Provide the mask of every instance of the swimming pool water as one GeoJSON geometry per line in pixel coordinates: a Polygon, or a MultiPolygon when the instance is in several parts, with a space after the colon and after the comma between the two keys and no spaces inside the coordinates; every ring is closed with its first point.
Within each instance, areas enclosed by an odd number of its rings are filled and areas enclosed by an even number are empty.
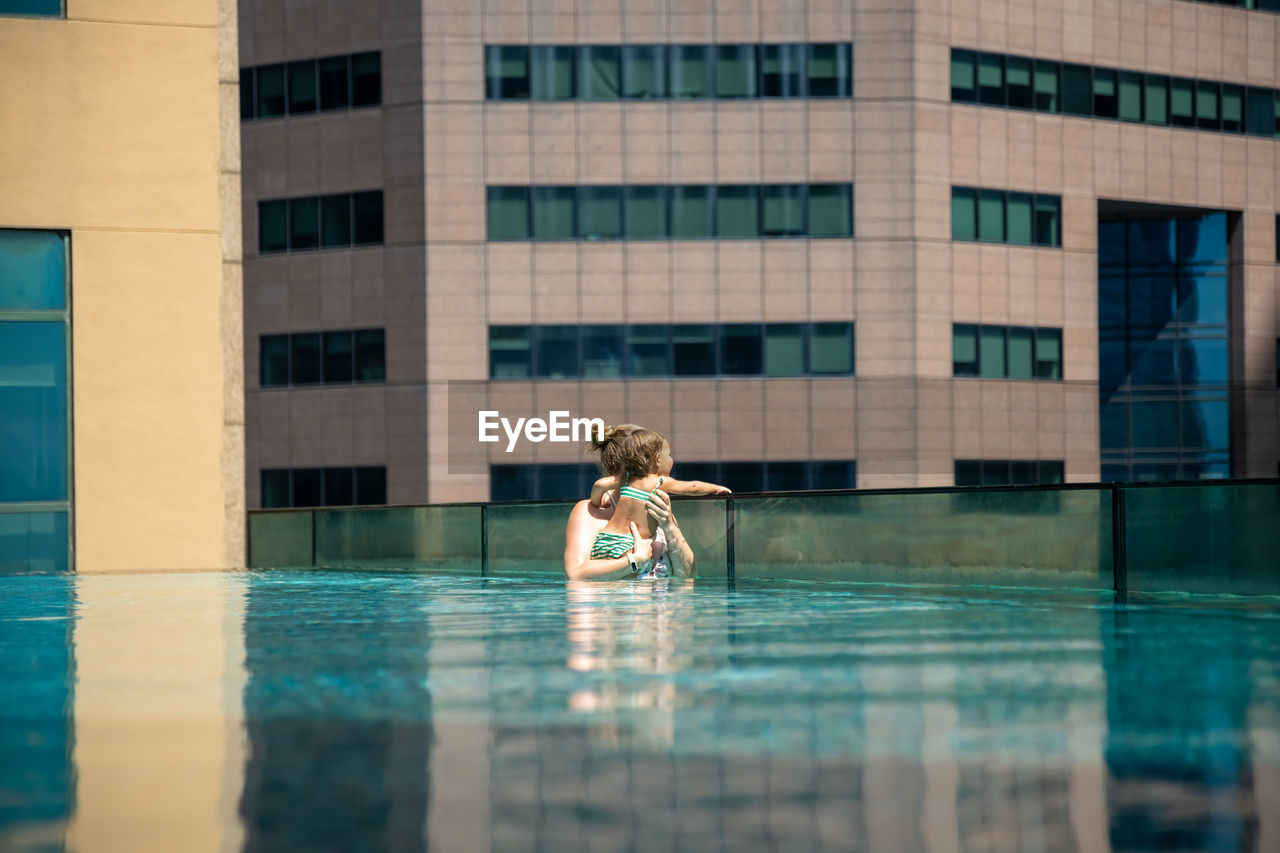
{"type": "Polygon", "coordinates": [[[1098,593],[786,582],[652,582],[579,585],[543,576],[503,579],[394,573],[283,572],[0,578],[0,849],[489,850],[1280,850],[1280,622],[1275,599],[1162,595],[1118,604],[1098,593]]]}

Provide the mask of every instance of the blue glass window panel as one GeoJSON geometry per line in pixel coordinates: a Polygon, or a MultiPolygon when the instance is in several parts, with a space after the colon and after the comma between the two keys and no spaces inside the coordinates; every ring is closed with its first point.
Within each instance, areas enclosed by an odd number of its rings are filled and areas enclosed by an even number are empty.
{"type": "Polygon", "coordinates": [[[580,75],[578,89],[581,99],[591,101],[609,101],[620,100],[622,93],[620,51],[619,47],[610,45],[584,45],[579,48],[578,67],[580,75]]]}
{"type": "Polygon", "coordinates": [[[716,196],[716,234],[721,239],[754,238],[761,236],[759,216],[759,188],[753,185],[743,186],[726,185],[717,187],[716,196]]]}
{"type": "Polygon", "coordinates": [[[1184,384],[1226,384],[1228,377],[1228,350],[1226,338],[1192,339],[1183,338],[1180,345],[1179,364],[1181,380],[1184,384]]]}
{"type": "Polygon", "coordinates": [[[1100,482],[1125,482],[1129,480],[1129,469],[1127,465],[1105,464],[1101,466],[1100,482]]]}
{"type": "Polygon", "coordinates": [[[1133,448],[1175,448],[1178,443],[1177,425],[1178,415],[1178,403],[1171,401],[1135,401],[1131,407],[1133,448]]]}
{"type": "Polygon", "coordinates": [[[351,196],[346,193],[321,197],[321,220],[322,244],[326,247],[348,246],[351,242],[351,196]]]}
{"type": "Polygon", "coordinates": [[[1053,246],[1061,246],[1061,196],[1043,195],[1036,195],[1035,200],[1034,242],[1038,245],[1053,246]]]}
{"type": "Polygon", "coordinates": [[[962,102],[976,102],[977,98],[976,77],[976,53],[973,51],[953,48],[951,52],[951,97],[953,101],[962,102]]]}
{"type": "Polygon", "coordinates": [[[1198,81],[1196,88],[1196,107],[1197,127],[1201,129],[1214,130],[1220,129],[1221,125],[1220,104],[1220,86],[1216,83],[1205,81],[1198,81]]]}
{"type": "Polygon", "coordinates": [[[1035,64],[1034,97],[1034,106],[1036,110],[1054,113],[1059,112],[1060,106],[1060,65],[1056,62],[1044,60],[1036,60],[1035,64]]]}
{"type": "Polygon", "coordinates": [[[321,110],[345,109],[350,104],[350,58],[345,56],[320,59],[318,65],[319,104],[321,110]]]}
{"type": "Polygon", "coordinates": [[[816,461],[810,463],[812,488],[817,489],[849,489],[856,488],[856,463],[852,461],[816,461]]]}
{"type": "Polygon", "coordinates": [[[1122,329],[1126,327],[1126,279],[1118,277],[1104,277],[1099,278],[1099,328],[1116,329],[1122,329]]]}
{"type": "Polygon", "coordinates": [[[301,468],[292,470],[291,505],[295,507],[314,507],[323,506],[323,469],[317,468],[301,468]]]}
{"type": "Polygon", "coordinates": [[[290,200],[289,220],[290,228],[289,247],[291,251],[308,250],[318,248],[320,239],[320,227],[319,198],[301,198],[290,200]]]}
{"type": "Polygon", "coordinates": [[[257,87],[257,114],[259,118],[273,117],[284,115],[286,110],[285,87],[285,65],[272,65],[257,68],[255,75],[257,87]]]}
{"type": "Polygon", "coordinates": [[[1195,117],[1194,104],[1195,88],[1193,80],[1182,78],[1172,78],[1170,82],[1170,116],[1171,122],[1174,126],[1191,127],[1195,125],[1195,117]]]}
{"type": "Polygon", "coordinates": [[[261,490],[261,505],[263,509],[289,508],[291,499],[290,474],[289,469],[263,469],[260,474],[261,490]]]}
{"type": "Polygon", "coordinates": [[[975,189],[960,187],[952,187],[952,239],[968,241],[977,240],[977,193],[975,189]]]}
{"type": "Polygon", "coordinates": [[[804,373],[804,355],[805,347],[803,324],[768,324],[765,328],[764,371],[770,376],[800,375],[804,373]]]}
{"type": "Polygon", "coordinates": [[[978,99],[981,104],[1003,106],[1005,102],[1004,83],[1004,59],[1002,55],[981,52],[978,56],[977,78],[978,82],[978,99]]]}
{"type": "Polygon", "coordinates": [[[718,464],[713,462],[678,462],[673,469],[673,474],[681,479],[689,481],[699,480],[704,482],[725,484],[718,464]]]}
{"type": "Polygon", "coordinates": [[[1226,263],[1228,258],[1227,231],[1226,213],[1214,213],[1195,219],[1183,219],[1177,221],[1177,245],[1179,262],[1191,264],[1226,263]]]}
{"type": "Polygon", "coordinates": [[[643,377],[668,376],[672,375],[671,354],[671,327],[664,324],[643,324],[631,326],[628,331],[628,372],[631,377],[643,377]]]}
{"type": "Polygon", "coordinates": [[[250,120],[255,118],[255,81],[253,68],[241,68],[239,89],[240,101],[240,116],[242,120],[250,120]]]}
{"type": "Polygon", "coordinates": [[[1100,221],[1099,225],[1098,242],[1099,266],[1105,268],[1123,266],[1126,259],[1126,223],[1122,221],[1100,221]]]}
{"type": "Polygon", "coordinates": [[[622,211],[621,188],[616,186],[581,186],[579,192],[577,217],[578,237],[588,240],[616,239],[622,236],[622,211]]]}
{"type": "Polygon", "coordinates": [[[712,76],[711,47],[706,45],[671,45],[668,50],[670,62],[669,84],[671,97],[677,99],[710,97],[713,93],[712,76]]]}
{"type": "Polygon", "coordinates": [[[674,327],[672,333],[674,368],[674,376],[708,376],[716,374],[716,331],[713,325],[682,324],[674,327]]]}
{"type": "Polygon", "coordinates": [[[265,335],[260,337],[260,387],[280,387],[289,385],[289,351],[290,347],[288,335],[265,335]]]}
{"type": "Polygon", "coordinates": [[[1144,93],[1144,106],[1143,119],[1145,123],[1157,125],[1166,125],[1169,121],[1169,78],[1164,75],[1154,75],[1150,74],[1145,76],[1144,93]]]}
{"type": "Polygon", "coordinates": [[[770,491],[798,491],[805,490],[808,486],[808,473],[806,464],[802,462],[766,462],[765,467],[765,488],[770,491]]]}
{"type": "Polygon", "coordinates": [[[851,45],[847,43],[837,44],[808,44],[807,68],[808,80],[808,96],[812,98],[833,97],[849,97],[851,93],[851,45]]]}
{"type": "Polygon", "coordinates": [[[290,114],[316,113],[318,97],[317,88],[316,63],[313,59],[288,64],[288,110],[290,114]]]}
{"type": "Polygon", "coordinates": [[[1142,107],[1143,78],[1141,74],[1130,72],[1120,72],[1118,86],[1118,116],[1122,121],[1141,122],[1143,118],[1142,107]]]}
{"type": "Polygon", "coordinates": [[[1065,483],[1065,467],[1062,461],[1043,461],[1036,462],[1036,483],[1043,485],[1053,485],[1065,483]]]}
{"type": "Polygon", "coordinates": [[[1009,463],[1009,483],[1013,485],[1035,485],[1038,480],[1038,466],[1036,462],[1027,460],[1014,460],[1009,463]]]}
{"type": "Polygon", "coordinates": [[[806,188],[802,185],[769,185],[762,188],[763,228],[763,235],[769,237],[800,236],[805,233],[806,188]]]}
{"type": "Polygon", "coordinates": [[[535,363],[537,376],[556,379],[577,377],[579,373],[579,330],[577,326],[569,325],[552,325],[537,328],[536,345],[537,355],[535,363]]]}
{"type": "Polygon", "coordinates": [[[526,378],[532,376],[532,347],[530,326],[524,325],[515,326],[490,326],[489,333],[490,378],[505,379],[526,378]]]}
{"type": "Polygon", "coordinates": [[[812,329],[808,357],[809,372],[816,375],[827,374],[851,374],[855,372],[854,345],[854,329],[852,323],[814,323],[812,329]]]}
{"type": "Polygon", "coordinates": [[[288,246],[288,204],[286,200],[259,202],[259,254],[287,251],[288,246]]]}
{"type": "Polygon", "coordinates": [[[1175,366],[1175,345],[1173,340],[1131,340],[1129,358],[1132,369],[1130,380],[1134,386],[1172,386],[1178,381],[1175,366]]]}
{"type": "Polygon", "coordinates": [[[982,485],[1005,485],[1010,483],[1011,471],[1009,462],[1004,460],[981,460],[981,469],[982,485]]]}
{"type": "Polygon", "coordinates": [[[62,14],[62,0],[3,0],[0,4],[0,14],[11,15],[54,16],[59,18],[62,14]]]}
{"type": "Polygon", "coordinates": [[[1247,92],[1246,113],[1247,133],[1271,138],[1274,134],[1274,124],[1275,94],[1273,90],[1250,87],[1247,92]]]}
{"type": "Polygon", "coordinates": [[[1178,466],[1176,462],[1143,462],[1132,465],[1132,481],[1139,482],[1171,481],[1178,478],[1178,466]]]}
{"type": "Polygon", "coordinates": [[[325,506],[348,506],[352,504],[354,499],[354,473],[352,468],[346,467],[323,468],[323,493],[325,506]]]}
{"type": "Polygon", "coordinates": [[[1177,290],[1174,278],[1170,275],[1157,277],[1134,277],[1129,279],[1129,324],[1130,328],[1161,329],[1172,323],[1176,315],[1176,296],[1177,290]]]}
{"type": "Polygon", "coordinates": [[[521,241],[530,239],[531,233],[530,213],[531,207],[531,189],[527,187],[513,187],[491,186],[487,188],[486,216],[487,220],[487,239],[492,240],[516,240],[521,241]]]}
{"type": "Polygon", "coordinates": [[[1198,272],[1180,279],[1179,286],[1178,321],[1183,324],[1200,325],[1226,325],[1228,312],[1228,288],[1226,276],[1198,272]]]}
{"type": "Polygon", "coordinates": [[[354,345],[352,332],[348,330],[328,332],[323,333],[323,382],[328,383],[350,383],[354,375],[354,345]]]}
{"type": "Polygon", "coordinates": [[[355,359],[355,380],[359,382],[385,382],[385,329],[367,329],[354,331],[355,359]]]}
{"type": "Polygon", "coordinates": [[[0,573],[65,573],[69,571],[68,524],[67,512],[0,513],[0,573]]]}
{"type": "Polygon", "coordinates": [[[723,462],[721,466],[721,483],[736,492],[758,492],[764,490],[764,467],[762,462],[723,462]]]}
{"type": "Polygon", "coordinates": [[[834,185],[811,185],[808,189],[808,234],[812,237],[851,237],[853,233],[852,188],[848,183],[834,185]]]}
{"type": "Polygon", "coordinates": [[[387,501],[387,481],[386,468],[381,466],[354,467],[355,481],[355,504],[360,505],[385,505],[387,501]]]}
{"type": "Polygon", "coordinates": [[[1181,446],[1188,449],[1225,450],[1229,448],[1229,416],[1228,402],[1224,400],[1184,400],[1181,405],[1182,422],[1181,446]]]}
{"type": "Polygon", "coordinates": [[[1100,403],[1100,446],[1104,449],[1126,449],[1129,445],[1128,420],[1128,406],[1126,402],[1112,398],[1103,398],[1100,403]]]}
{"type": "Polygon", "coordinates": [[[355,245],[381,244],[384,239],[384,211],[383,194],[381,190],[354,193],[352,197],[353,223],[353,241],[355,245]]]}
{"type": "Polygon", "coordinates": [[[492,465],[490,469],[490,501],[501,501],[526,500],[533,498],[532,467],[525,465],[492,465]]]}
{"type": "Polygon", "coordinates": [[[953,328],[953,376],[978,376],[978,326],[969,324],[955,324],[953,328]]]}
{"type": "Polygon", "coordinates": [[[531,92],[533,100],[568,100],[574,98],[575,90],[575,61],[574,48],[565,46],[535,46],[530,48],[530,66],[531,92]]]}
{"type": "Polygon", "coordinates": [[[580,466],[576,464],[544,464],[537,467],[537,500],[567,500],[581,497],[580,484],[580,466]]]}
{"type": "Polygon", "coordinates": [[[624,220],[627,239],[638,239],[659,240],[668,238],[668,224],[667,220],[668,194],[667,188],[663,186],[642,186],[627,186],[624,191],[624,220]]]}
{"type": "Polygon", "coordinates": [[[960,487],[979,486],[983,484],[982,473],[982,462],[975,460],[954,460],[954,485],[960,487]]]}
{"type": "Polygon", "coordinates": [[[761,324],[727,324],[721,327],[721,372],[727,375],[750,375],[757,376],[763,374],[763,344],[761,324]]]}
{"type": "Polygon", "coordinates": [[[1005,193],[997,190],[978,190],[978,240],[992,242],[1004,242],[1006,238],[1005,221],[1005,193]]]}
{"type": "Polygon", "coordinates": [[[291,350],[290,361],[291,383],[295,385],[314,384],[321,382],[321,335],[316,332],[290,335],[291,350]]]}
{"type": "Polygon", "coordinates": [[[529,47],[521,45],[508,45],[504,46],[485,46],[486,97],[493,100],[510,99],[527,99],[530,95],[529,47]]]}
{"type": "Polygon", "coordinates": [[[1093,83],[1093,113],[1096,117],[1118,119],[1119,111],[1119,98],[1116,71],[1109,69],[1095,68],[1093,83]]]}
{"type": "Polygon", "coordinates": [[[1006,62],[1006,97],[1008,106],[1015,108],[1028,109],[1032,108],[1034,102],[1032,86],[1032,60],[1014,57],[1007,57],[1006,62]]]}
{"type": "Polygon", "coordinates": [[[1035,348],[1035,332],[1031,328],[1011,327],[1009,331],[1008,344],[1008,377],[1012,379],[1031,379],[1035,373],[1035,365],[1033,361],[1033,355],[1035,348]]]}
{"type": "Polygon", "coordinates": [[[1090,116],[1092,109],[1092,69],[1088,66],[1069,64],[1064,64],[1062,68],[1063,112],[1071,115],[1090,116]]]}
{"type": "Polygon", "coordinates": [[[693,239],[708,238],[714,236],[714,188],[710,186],[676,186],[671,189],[670,218],[671,237],[678,239],[693,239]]]}
{"type": "Polygon", "coordinates": [[[1176,258],[1176,249],[1174,220],[1140,220],[1129,223],[1128,261],[1131,267],[1162,265],[1172,265],[1176,258]]]}
{"type": "Polygon", "coordinates": [[[1123,339],[1104,339],[1099,342],[1099,379],[1100,389],[1104,391],[1116,389],[1124,383],[1128,375],[1127,360],[1127,345],[1123,339]]]}
{"type": "Polygon", "coordinates": [[[1221,121],[1222,131],[1238,133],[1243,131],[1244,123],[1244,89],[1240,86],[1226,84],[1222,86],[1221,121]]]}
{"type": "Polygon", "coordinates": [[[631,99],[648,99],[663,98],[667,97],[666,74],[666,48],[662,45],[628,45],[623,47],[622,59],[623,79],[623,97],[631,99]]]}
{"type": "Polygon", "coordinates": [[[756,50],[755,45],[717,45],[716,50],[716,96],[722,98],[752,98],[758,96],[757,83],[756,50]]]}
{"type": "Polygon", "coordinates": [[[351,56],[352,78],[352,105],[356,107],[377,105],[381,103],[381,73],[380,52],[372,52],[351,56]]]}
{"type": "Polygon", "coordinates": [[[0,310],[57,310],[65,307],[66,243],[64,236],[55,232],[18,230],[0,230],[0,310]]]}
{"type": "Polygon", "coordinates": [[[1023,245],[1030,245],[1033,241],[1033,198],[1031,194],[1011,192],[1008,196],[1007,203],[1007,238],[1009,243],[1023,245]]]}
{"type": "Polygon", "coordinates": [[[583,351],[583,376],[587,378],[618,377],[622,376],[623,354],[623,327],[619,325],[586,325],[582,327],[583,351]]]}
{"type": "Polygon", "coordinates": [[[979,331],[979,368],[981,377],[1002,378],[1007,375],[1006,356],[1006,331],[1005,327],[989,326],[980,326],[979,331]]]}
{"type": "Polygon", "coordinates": [[[534,238],[538,240],[572,240],[575,236],[575,187],[538,186],[532,189],[534,238]]]}
{"type": "Polygon", "coordinates": [[[760,46],[760,96],[765,97],[803,97],[805,93],[805,79],[804,68],[805,50],[803,44],[782,44],[760,46]]]}
{"type": "Polygon", "coordinates": [[[68,469],[66,327],[63,322],[0,322],[0,414],[0,501],[42,501],[65,500],[68,496],[68,469]]]}

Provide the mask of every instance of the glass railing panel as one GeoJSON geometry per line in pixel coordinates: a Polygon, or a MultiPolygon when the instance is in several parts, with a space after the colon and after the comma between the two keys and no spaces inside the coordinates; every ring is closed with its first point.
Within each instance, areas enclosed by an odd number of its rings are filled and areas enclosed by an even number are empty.
{"type": "Polygon", "coordinates": [[[1127,586],[1130,591],[1146,592],[1169,591],[1250,594],[1280,594],[1280,537],[1275,530],[1280,514],[1280,485],[1272,483],[1242,484],[1198,484],[1194,486],[1153,486],[1126,489],[1125,500],[1127,567],[1127,586]]]}
{"type": "Polygon", "coordinates": [[[726,531],[727,519],[725,501],[721,499],[684,501],[677,498],[672,501],[673,512],[679,527],[694,554],[697,578],[725,578],[727,566],[727,546],[726,531]]]}
{"type": "Polygon", "coordinates": [[[564,575],[563,562],[565,543],[565,527],[574,503],[563,501],[550,503],[494,504],[487,508],[487,535],[488,549],[487,572],[489,576],[543,574],[564,575]]]}
{"type": "Polygon", "coordinates": [[[420,569],[479,574],[481,569],[481,507],[477,505],[434,505],[414,507],[387,507],[320,510],[316,512],[316,565],[323,567],[366,567],[420,569]]]}
{"type": "Polygon", "coordinates": [[[248,536],[249,544],[248,565],[252,568],[293,568],[314,566],[313,535],[314,512],[309,510],[251,513],[248,517],[248,536]]]}
{"type": "Polygon", "coordinates": [[[882,582],[1007,585],[1049,587],[1110,588],[1112,581],[1109,495],[1103,490],[1020,490],[790,496],[735,499],[735,573],[737,578],[784,578],[882,582]]]}

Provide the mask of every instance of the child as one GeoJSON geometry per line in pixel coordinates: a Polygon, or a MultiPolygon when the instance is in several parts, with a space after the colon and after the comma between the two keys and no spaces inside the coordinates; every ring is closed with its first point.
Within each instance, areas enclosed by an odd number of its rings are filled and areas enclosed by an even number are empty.
{"type": "Polygon", "coordinates": [[[682,481],[668,477],[673,465],[669,444],[660,433],[633,425],[623,425],[605,428],[602,440],[591,440],[591,448],[601,453],[600,466],[607,475],[594,482],[589,503],[597,507],[604,507],[606,496],[611,494],[615,512],[605,527],[596,535],[590,554],[591,559],[615,559],[629,553],[634,543],[629,527],[633,522],[644,538],[651,539],[656,535],[656,522],[647,515],[646,508],[650,493],[660,487],[668,494],[696,495],[731,493],[726,487],[699,481],[682,481]]]}

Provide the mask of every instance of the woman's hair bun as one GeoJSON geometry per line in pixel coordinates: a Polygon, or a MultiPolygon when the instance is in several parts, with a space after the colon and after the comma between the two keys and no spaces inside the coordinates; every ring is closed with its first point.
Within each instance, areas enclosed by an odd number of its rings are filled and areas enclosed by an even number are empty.
{"type": "Polygon", "coordinates": [[[592,449],[598,451],[610,444],[617,433],[619,428],[616,426],[606,426],[597,439],[596,433],[592,433],[592,437],[589,442],[592,449]]]}

